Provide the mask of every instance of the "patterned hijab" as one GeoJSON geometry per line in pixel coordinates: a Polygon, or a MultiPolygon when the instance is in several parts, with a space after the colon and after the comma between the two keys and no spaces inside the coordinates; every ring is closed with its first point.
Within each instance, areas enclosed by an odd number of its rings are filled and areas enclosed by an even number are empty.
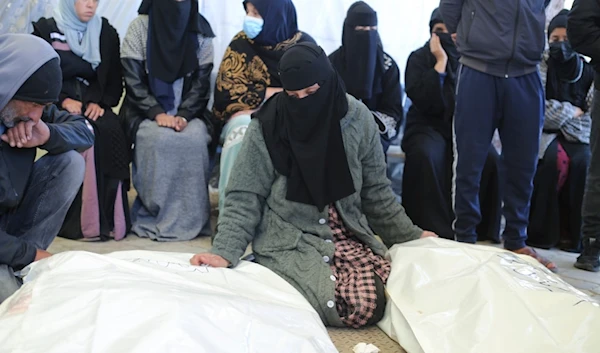
{"type": "Polygon", "coordinates": [[[100,44],[100,37],[102,26],[102,18],[96,14],[87,23],[80,20],[75,11],[75,4],[77,0],[59,0],[55,13],[54,18],[60,31],[64,33],[68,44],[72,52],[91,64],[94,70],[101,64],[100,44]]]}

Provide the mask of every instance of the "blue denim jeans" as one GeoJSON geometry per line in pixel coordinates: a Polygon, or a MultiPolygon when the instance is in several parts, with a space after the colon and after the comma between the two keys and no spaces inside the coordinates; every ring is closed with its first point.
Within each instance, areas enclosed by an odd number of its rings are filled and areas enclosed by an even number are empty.
{"type": "MultiPolygon", "coordinates": [[[[58,233],[63,223],[67,212],[79,190],[83,180],[85,167],[83,157],[74,150],[60,155],[47,155],[39,159],[34,165],[27,188],[19,206],[5,214],[0,215],[0,228],[5,232],[28,242],[38,249],[47,249],[58,233]]],[[[21,286],[21,282],[15,276],[12,268],[5,264],[0,264],[0,303],[9,297],[21,286]]]]}

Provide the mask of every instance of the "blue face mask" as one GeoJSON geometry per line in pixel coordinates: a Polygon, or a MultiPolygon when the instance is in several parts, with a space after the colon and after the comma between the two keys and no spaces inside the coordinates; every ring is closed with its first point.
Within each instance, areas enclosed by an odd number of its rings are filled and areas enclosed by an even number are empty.
{"type": "Polygon", "coordinates": [[[243,30],[250,39],[253,39],[257,37],[263,29],[264,21],[263,19],[257,18],[250,16],[246,16],[244,22],[243,30]]]}

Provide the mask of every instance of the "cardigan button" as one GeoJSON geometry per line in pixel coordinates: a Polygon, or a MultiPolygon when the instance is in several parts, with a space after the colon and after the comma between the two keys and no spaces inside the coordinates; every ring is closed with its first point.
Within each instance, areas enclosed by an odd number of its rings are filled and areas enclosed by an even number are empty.
{"type": "Polygon", "coordinates": [[[336,280],[336,278],[333,274],[332,276],[331,274],[330,279],[335,282],[336,280]]]}
{"type": "Polygon", "coordinates": [[[331,243],[334,242],[330,239],[326,239],[325,242],[327,243],[331,243]]]}
{"type": "Polygon", "coordinates": [[[330,308],[334,308],[335,304],[333,300],[332,302],[331,300],[327,302],[327,306],[330,308]]]}
{"type": "Polygon", "coordinates": [[[327,221],[326,220],[322,218],[322,219],[319,220],[319,224],[323,225],[326,224],[327,221]]]}
{"type": "Polygon", "coordinates": [[[329,263],[330,259],[330,257],[328,256],[323,256],[323,261],[327,263],[329,263]]]}

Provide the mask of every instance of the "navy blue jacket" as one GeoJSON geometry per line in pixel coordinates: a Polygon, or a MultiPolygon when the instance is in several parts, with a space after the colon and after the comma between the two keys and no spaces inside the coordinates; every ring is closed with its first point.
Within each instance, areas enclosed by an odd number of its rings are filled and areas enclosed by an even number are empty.
{"type": "Polygon", "coordinates": [[[457,46],[461,56],[461,63],[475,70],[499,77],[518,77],[535,72],[540,61],[545,44],[545,8],[550,0],[441,0],[439,8],[446,26],[450,33],[457,33],[457,46]]]}
{"type": "MultiPolygon", "coordinates": [[[[21,201],[27,187],[36,155],[36,148],[26,148],[22,149],[14,148],[0,140],[0,179],[4,182],[0,183],[0,215],[8,212],[17,207],[21,201]]],[[[94,135],[86,125],[84,117],[71,115],[67,112],[58,110],[56,106],[52,105],[44,109],[42,120],[47,123],[50,133],[50,139],[40,149],[46,150],[50,154],[61,154],[72,150],[83,151],[91,147],[94,142],[94,135]]],[[[0,264],[7,264],[15,270],[19,270],[33,262],[36,254],[36,248],[31,243],[0,230],[0,264]]]]}

